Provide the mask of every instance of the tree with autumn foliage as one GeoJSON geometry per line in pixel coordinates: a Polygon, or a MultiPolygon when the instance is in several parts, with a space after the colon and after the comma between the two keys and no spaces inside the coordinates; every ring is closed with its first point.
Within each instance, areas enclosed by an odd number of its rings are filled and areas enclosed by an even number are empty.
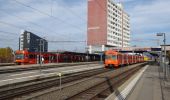
{"type": "Polygon", "coordinates": [[[5,48],[0,48],[0,63],[10,63],[14,62],[14,57],[13,50],[9,47],[5,48]]]}

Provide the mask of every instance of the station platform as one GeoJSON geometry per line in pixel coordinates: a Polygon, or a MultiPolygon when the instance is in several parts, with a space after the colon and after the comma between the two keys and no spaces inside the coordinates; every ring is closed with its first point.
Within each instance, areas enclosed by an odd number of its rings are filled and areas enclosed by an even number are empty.
{"type": "Polygon", "coordinates": [[[116,88],[115,87],[115,92],[108,96],[105,100],[170,100],[170,77],[169,77],[165,79],[164,76],[163,72],[161,71],[159,66],[152,64],[150,64],[145,66],[141,69],[123,84],[120,87],[116,88]]]}
{"type": "Polygon", "coordinates": [[[127,97],[127,100],[170,100],[170,83],[169,79],[164,80],[163,74],[160,70],[159,72],[159,66],[155,65],[149,65],[145,71],[144,71],[142,76],[140,78],[135,86],[131,92],[127,97]]]}

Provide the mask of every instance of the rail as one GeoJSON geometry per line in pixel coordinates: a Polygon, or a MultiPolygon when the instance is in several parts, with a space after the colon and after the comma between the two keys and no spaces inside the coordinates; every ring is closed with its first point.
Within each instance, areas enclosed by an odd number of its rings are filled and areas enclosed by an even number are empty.
{"type": "Polygon", "coordinates": [[[0,63],[0,67],[5,66],[11,66],[16,64],[14,63],[0,63]]]}
{"type": "MultiPolygon", "coordinates": [[[[123,79],[127,77],[124,77],[129,75],[127,74],[129,73],[133,74],[132,73],[131,71],[134,71],[137,67],[140,67],[145,65],[147,63],[140,63],[142,64],[138,64],[132,65],[128,67],[122,67],[118,69],[114,70],[110,70],[106,72],[99,73],[96,75],[92,75],[93,71],[88,73],[88,74],[89,76],[84,77],[79,77],[79,79],[75,81],[71,81],[68,83],[64,83],[64,81],[62,78],[62,85],[63,86],[59,87],[59,82],[56,87],[55,85],[53,88],[49,88],[46,90],[33,93],[32,93],[28,95],[30,96],[26,95],[22,97],[20,98],[22,99],[27,99],[32,100],[30,99],[46,100],[50,98],[50,100],[58,100],[63,99],[61,100],[70,99],[84,98],[84,100],[86,100],[90,98],[95,98],[99,94],[100,96],[101,91],[110,90],[110,86],[111,88],[113,84],[111,83],[114,81],[116,82],[120,79],[118,78],[123,79]],[[104,86],[104,89],[101,85],[104,84],[106,84],[106,86],[102,85],[104,86]],[[124,76],[120,75],[123,74],[126,73],[125,75],[125,76],[124,76]],[[100,93],[98,93],[99,91],[100,89],[100,93]],[[98,87],[99,89],[95,88],[98,87]],[[134,67],[135,69],[133,69],[134,67]],[[119,76],[121,77],[118,77],[119,76]],[[81,94],[82,93],[84,94],[81,94]],[[80,97],[77,97],[78,96],[80,97]]],[[[114,92],[114,89],[113,90],[114,92]]]]}
{"type": "Polygon", "coordinates": [[[8,73],[15,72],[25,71],[32,70],[44,69],[53,68],[61,67],[72,66],[80,65],[93,64],[100,63],[98,62],[82,62],[80,63],[58,63],[54,64],[56,63],[50,64],[45,64],[40,67],[40,66],[36,64],[37,65],[27,65],[21,66],[23,65],[19,66],[12,66],[4,67],[6,66],[0,67],[0,74],[8,73]]]}
{"type": "MultiPolygon", "coordinates": [[[[49,88],[54,86],[59,85],[59,77],[57,74],[56,76],[43,78],[38,78],[34,80],[30,81],[27,81],[20,83],[13,84],[7,85],[0,87],[0,100],[9,99],[19,96],[33,92],[42,90],[46,88],[49,88]]],[[[62,83],[67,83],[72,81],[79,80],[81,78],[89,77],[96,74],[102,73],[108,71],[107,69],[103,70],[103,68],[101,69],[90,70],[88,71],[79,72],[72,74],[68,74],[62,77],[62,83]]]]}

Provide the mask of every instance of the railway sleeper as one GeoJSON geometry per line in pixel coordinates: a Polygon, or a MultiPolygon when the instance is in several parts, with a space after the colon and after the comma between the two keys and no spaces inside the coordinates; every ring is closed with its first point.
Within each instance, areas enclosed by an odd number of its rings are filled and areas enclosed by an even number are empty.
{"type": "MultiPolygon", "coordinates": [[[[99,95],[104,91],[108,89],[112,92],[116,91],[115,90],[115,89],[114,85],[119,83],[124,79],[126,79],[126,77],[133,73],[135,71],[136,71],[137,68],[135,68],[125,73],[123,73],[119,75],[118,76],[119,80],[115,80],[114,78],[108,80],[110,81],[109,84],[107,79],[105,82],[104,82],[96,86],[91,88],[76,95],[68,99],[69,100],[77,100],[75,99],[84,100],[88,100],[93,99],[97,97],[101,98],[99,97],[101,96],[97,96],[99,95]],[[91,92],[92,91],[94,92],[91,92]]],[[[103,96],[106,97],[106,95],[103,96]]]]}
{"type": "MultiPolygon", "coordinates": [[[[133,65],[130,67],[122,67],[122,69],[115,70],[111,70],[108,72],[104,72],[108,74],[109,72],[109,75],[105,75],[104,73],[99,75],[92,76],[92,73],[89,72],[88,74],[85,74],[90,76],[94,78],[89,78],[90,80],[87,79],[86,81],[82,81],[81,83],[76,83],[72,82],[75,84],[71,85],[73,84],[67,85],[66,84],[64,88],[63,86],[64,86],[62,82],[62,86],[60,89],[59,87],[57,88],[55,87],[50,90],[45,91],[41,91],[41,93],[34,93],[31,95],[30,93],[29,96],[24,95],[26,96],[25,97],[23,96],[24,98],[18,99],[21,100],[25,98],[30,100],[36,100],[38,99],[45,100],[49,98],[50,98],[50,100],[68,99],[70,99],[76,95],[77,95],[97,85],[93,85],[96,84],[95,82],[99,82],[99,81],[101,82],[97,84],[100,84],[104,80],[106,81],[107,80],[105,76],[110,77],[108,78],[113,77],[116,82],[118,79],[119,78],[115,78],[115,76],[121,73],[125,73],[126,71],[130,70],[136,66],[142,66],[145,64],[135,64],[137,65],[133,65]],[[92,86],[92,87],[87,85],[87,84],[84,83],[88,83],[89,83],[94,86],[92,86]],[[85,87],[81,87],[85,85],[86,85],[88,86],[85,87]],[[81,84],[83,83],[85,84],[83,85],[78,85],[81,84]],[[118,70],[120,71],[118,74],[118,70]],[[113,72],[110,71],[114,71],[114,75],[113,72]],[[79,89],[81,90],[76,90],[79,89]],[[69,89],[70,87],[70,91],[69,89]],[[80,87],[82,88],[79,88],[80,87]]],[[[88,93],[87,94],[85,97],[92,95],[93,95],[92,98],[98,95],[100,95],[100,93],[97,93],[95,89],[93,90],[92,90],[88,93]]],[[[109,86],[100,88],[100,91],[104,91],[108,88],[111,88],[109,86]]],[[[80,81],[80,79],[83,77],[78,77],[80,81]]],[[[107,85],[109,84],[107,83],[106,83],[107,85]]]]}

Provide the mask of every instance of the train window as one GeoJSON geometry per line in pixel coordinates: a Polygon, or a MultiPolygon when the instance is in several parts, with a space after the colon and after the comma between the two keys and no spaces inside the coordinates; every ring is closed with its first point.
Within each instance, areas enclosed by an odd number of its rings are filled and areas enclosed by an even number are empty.
{"type": "Polygon", "coordinates": [[[44,57],[44,60],[49,60],[49,58],[48,57],[44,57]]]}
{"type": "Polygon", "coordinates": [[[116,55],[112,55],[112,59],[115,60],[117,59],[117,56],[116,55]]]}
{"type": "Polygon", "coordinates": [[[117,59],[117,56],[115,55],[106,55],[106,59],[110,59],[115,60],[117,59]]]}
{"type": "Polygon", "coordinates": [[[33,53],[32,55],[31,53],[29,56],[30,59],[33,59],[34,57],[33,53]]]}
{"type": "Polygon", "coordinates": [[[24,59],[24,55],[22,54],[16,54],[16,59],[24,59]]]}

